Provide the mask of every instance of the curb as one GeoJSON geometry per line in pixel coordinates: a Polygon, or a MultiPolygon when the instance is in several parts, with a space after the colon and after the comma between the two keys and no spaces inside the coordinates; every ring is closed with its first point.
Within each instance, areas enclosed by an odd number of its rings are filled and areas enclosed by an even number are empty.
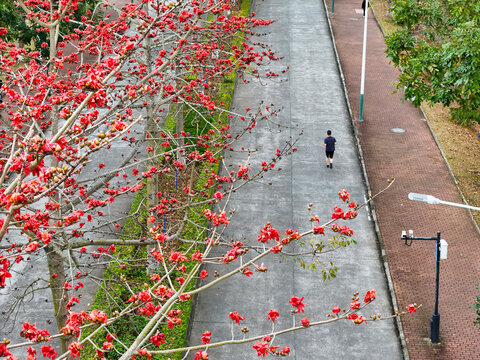
{"type": "MultiPolygon", "coordinates": [[[[319,0],[323,3],[335,56],[337,65],[339,72],[351,123],[354,135],[354,139],[357,149],[357,154],[359,158],[366,188],[370,197],[372,193],[365,165],[363,152],[358,135],[358,133],[355,122],[348,95],[345,79],[336,46],[335,39],[329,16],[329,10],[326,3],[326,0],[319,0]]],[[[374,200],[370,204],[370,211],[373,221],[376,235],[377,235],[378,244],[381,250],[381,257],[383,262],[385,274],[387,278],[388,287],[390,292],[392,305],[394,309],[398,309],[398,305],[396,299],[396,295],[393,282],[391,276],[383,240],[376,215],[374,200]]],[[[405,360],[410,360],[403,330],[400,318],[396,317],[396,323],[404,359],[405,360]]],[[[383,29],[379,23],[372,6],[371,8],[373,16],[383,35],[385,35],[383,29]]]]}

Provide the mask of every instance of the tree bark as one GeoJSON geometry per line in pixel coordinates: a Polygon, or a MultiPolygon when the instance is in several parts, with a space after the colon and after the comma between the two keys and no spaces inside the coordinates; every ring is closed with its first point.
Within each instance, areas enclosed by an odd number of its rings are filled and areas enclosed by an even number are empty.
{"type": "MultiPolygon", "coordinates": [[[[68,297],[68,293],[64,286],[66,282],[66,275],[62,256],[56,252],[53,245],[49,244],[46,248],[47,256],[47,262],[49,270],[50,280],[50,285],[53,301],[55,314],[58,330],[62,329],[66,323],[68,312],[66,305],[68,297]]],[[[68,340],[64,337],[60,338],[62,353],[68,352],[68,340]]]]}

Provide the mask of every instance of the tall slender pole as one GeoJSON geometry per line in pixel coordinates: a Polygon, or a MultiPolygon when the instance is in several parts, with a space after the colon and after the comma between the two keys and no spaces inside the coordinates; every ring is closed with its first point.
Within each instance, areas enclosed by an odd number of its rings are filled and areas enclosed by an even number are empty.
{"type": "Polygon", "coordinates": [[[332,8],[331,12],[333,15],[334,11],[334,1],[336,0],[332,0],[332,8]]]}
{"type": "Polygon", "coordinates": [[[368,13],[369,1],[367,0],[365,2],[364,30],[363,44],[362,61],[361,78],[360,101],[359,118],[359,122],[363,122],[363,114],[364,92],[365,73],[366,59],[366,53],[367,35],[368,13]]]}
{"type": "Polygon", "coordinates": [[[438,343],[439,341],[440,314],[438,312],[439,283],[440,263],[440,233],[438,231],[436,241],[436,280],[435,299],[435,303],[434,312],[430,324],[430,338],[432,343],[438,343]]]}

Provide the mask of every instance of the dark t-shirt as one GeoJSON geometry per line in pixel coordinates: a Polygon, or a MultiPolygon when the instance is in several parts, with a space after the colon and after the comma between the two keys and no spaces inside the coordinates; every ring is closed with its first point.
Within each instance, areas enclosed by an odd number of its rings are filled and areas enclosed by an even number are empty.
{"type": "Polygon", "coordinates": [[[335,147],[336,139],[332,136],[328,137],[327,136],[324,140],[324,144],[326,144],[326,146],[325,150],[328,151],[334,151],[335,149],[335,147]]]}

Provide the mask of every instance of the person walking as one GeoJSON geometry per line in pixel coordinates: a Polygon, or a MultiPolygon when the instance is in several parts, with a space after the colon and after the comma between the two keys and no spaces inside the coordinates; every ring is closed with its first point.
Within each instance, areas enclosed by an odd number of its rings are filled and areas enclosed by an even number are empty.
{"type": "Polygon", "coordinates": [[[326,153],[326,167],[332,169],[333,167],[333,157],[335,149],[336,141],[335,137],[334,137],[330,134],[332,134],[331,130],[327,130],[327,136],[324,140],[324,145],[326,153]]]}

